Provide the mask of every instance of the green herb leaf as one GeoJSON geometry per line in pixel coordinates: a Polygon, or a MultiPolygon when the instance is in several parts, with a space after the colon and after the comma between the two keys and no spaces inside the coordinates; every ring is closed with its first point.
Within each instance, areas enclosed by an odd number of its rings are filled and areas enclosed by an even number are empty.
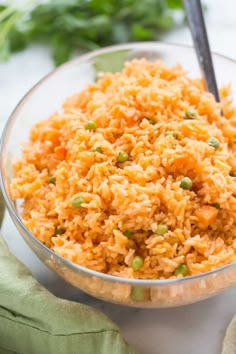
{"type": "Polygon", "coordinates": [[[4,40],[6,41],[0,41],[0,60],[3,62],[8,60],[10,56],[10,45],[9,40],[4,40]]]}
{"type": "Polygon", "coordinates": [[[63,35],[60,33],[55,33],[52,37],[51,46],[52,44],[52,55],[55,65],[58,66],[69,60],[71,53],[71,49],[63,35]]]}
{"type": "Polygon", "coordinates": [[[119,1],[111,0],[49,0],[44,3],[38,3],[33,0],[25,0],[21,8],[10,5],[8,6],[0,5],[0,58],[5,61],[13,52],[21,50],[27,45],[32,42],[42,41],[49,44],[52,49],[52,56],[56,65],[59,65],[66,61],[77,52],[83,50],[92,50],[102,46],[123,42],[127,42],[135,40],[146,40],[157,39],[162,33],[170,28],[174,25],[174,11],[180,8],[183,14],[181,0],[147,0],[143,1],[131,0],[123,0],[119,1]]]}
{"type": "Polygon", "coordinates": [[[167,2],[168,6],[172,9],[182,9],[183,5],[182,4],[182,0],[167,0],[167,2]]]}

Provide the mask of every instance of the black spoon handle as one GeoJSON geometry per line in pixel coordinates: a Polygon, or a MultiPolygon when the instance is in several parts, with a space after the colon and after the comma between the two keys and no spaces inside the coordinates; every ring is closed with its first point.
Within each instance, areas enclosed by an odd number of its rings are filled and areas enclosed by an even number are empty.
{"type": "Polygon", "coordinates": [[[194,44],[198,59],[201,70],[205,81],[205,84],[209,92],[211,92],[215,97],[216,101],[220,101],[216,80],[209,44],[205,23],[201,4],[201,0],[183,0],[183,2],[185,9],[194,44]]]}

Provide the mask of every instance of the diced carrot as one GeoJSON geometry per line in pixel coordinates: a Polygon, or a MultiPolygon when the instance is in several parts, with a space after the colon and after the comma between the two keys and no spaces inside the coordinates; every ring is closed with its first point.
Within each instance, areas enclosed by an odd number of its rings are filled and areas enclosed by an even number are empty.
{"type": "Polygon", "coordinates": [[[43,140],[48,140],[52,142],[53,146],[55,146],[59,144],[59,140],[60,134],[58,130],[51,129],[51,130],[46,131],[44,135],[43,133],[43,140]]]}
{"type": "Polygon", "coordinates": [[[220,95],[222,99],[229,99],[229,98],[231,95],[231,86],[232,85],[228,84],[223,86],[220,88],[220,95]]]}
{"type": "Polygon", "coordinates": [[[136,114],[136,110],[133,108],[128,108],[122,105],[113,105],[115,106],[111,109],[111,113],[115,118],[124,119],[126,120],[128,126],[131,126],[135,121],[137,117],[136,114]]]}
{"type": "MultiPolygon", "coordinates": [[[[189,162],[189,157],[185,156],[176,156],[174,159],[173,164],[178,167],[184,165],[188,164],[189,162]]],[[[190,164],[192,162],[191,160],[190,164]]]]}
{"type": "Polygon", "coordinates": [[[199,221],[203,226],[208,227],[216,218],[218,214],[218,209],[214,207],[207,205],[205,205],[201,207],[196,213],[197,216],[199,221]]]}
{"type": "Polygon", "coordinates": [[[31,129],[30,136],[31,141],[36,141],[37,139],[42,141],[44,142],[45,140],[50,141],[52,142],[53,146],[55,146],[59,144],[60,133],[58,129],[53,128],[49,127],[48,129],[44,129],[39,125],[41,124],[37,124],[36,127],[34,127],[31,129]]]}
{"type": "Polygon", "coordinates": [[[180,128],[183,135],[183,136],[188,137],[196,136],[197,137],[200,139],[204,139],[208,136],[207,129],[203,126],[199,126],[201,125],[197,122],[193,121],[186,120],[188,121],[183,121],[183,122],[180,128]]]}
{"type": "Polygon", "coordinates": [[[55,154],[55,157],[60,160],[61,160],[65,159],[67,150],[66,149],[65,147],[61,146],[57,146],[57,148],[56,146],[54,150],[55,154]]]}
{"type": "Polygon", "coordinates": [[[232,155],[230,155],[227,162],[229,162],[227,163],[231,166],[231,170],[233,171],[236,171],[236,158],[232,155]]]}

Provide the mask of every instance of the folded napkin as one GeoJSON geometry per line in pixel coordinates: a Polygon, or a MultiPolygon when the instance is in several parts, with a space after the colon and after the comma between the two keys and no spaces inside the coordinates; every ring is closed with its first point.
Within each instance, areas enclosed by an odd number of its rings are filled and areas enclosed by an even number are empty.
{"type": "Polygon", "coordinates": [[[236,315],[235,315],[229,325],[226,331],[225,337],[223,343],[222,351],[221,354],[236,354],[236,315]]]}
{"type": "Polygon", "coordinates": [[[106,316],[92,308],[81,304],[57,298],[49,292],[36,281],[28,269],[22,264],[9,252],[2,239],[0,237],[0,354],[111,354],[135,354],[122,337],[118,329],[106,316]]]}

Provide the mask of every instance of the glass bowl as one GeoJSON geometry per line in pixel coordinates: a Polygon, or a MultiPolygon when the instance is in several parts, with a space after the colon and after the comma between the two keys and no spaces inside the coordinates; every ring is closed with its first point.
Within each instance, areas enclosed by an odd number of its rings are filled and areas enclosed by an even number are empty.
{"type": "MultiPolygon", "coordinates": [[[[151,307],[155,308],[177,306],[193,303],[216,294],[236,283],[236,262],[210,272],[195,276],[187,277],[181,279],[159,280],[146,280],[128,279],[100,273],[72,263],[59,256],[45,246],[32,235],[22,223],[19,209],[16,203],[12,200],[9,188],[9,184],[12,177],[12,160],[21,155],[21,142],[26,141],[32,125],[48,116],[56,110],[59,110],[64,99],[72,94],[81,90],[88,84],[95,81],[99,72],[104,71],[118,71],[122,68],[125,61],[144,57],[150,60],[162,59],[169,66],[180,62],[193,78],[201,75],[195,53],[192,47],[152,42],[144,42],[110,47],[87,54],[69,62],[54,71],[39,82],[25,95],[12,114],[7,123],[2,136],[0,151],[1,188],[9,213],[19,232],[32,250],[44,263],[62,277],[67,282],[98,298],[108,301],[138,307],[151,307]]],[[[233,74],[236,69],[236,62],[217,54],[213,54],[213,58],[219,86],[231,82],[232,88],[236,94],[236,79],[233,74]]]]}

